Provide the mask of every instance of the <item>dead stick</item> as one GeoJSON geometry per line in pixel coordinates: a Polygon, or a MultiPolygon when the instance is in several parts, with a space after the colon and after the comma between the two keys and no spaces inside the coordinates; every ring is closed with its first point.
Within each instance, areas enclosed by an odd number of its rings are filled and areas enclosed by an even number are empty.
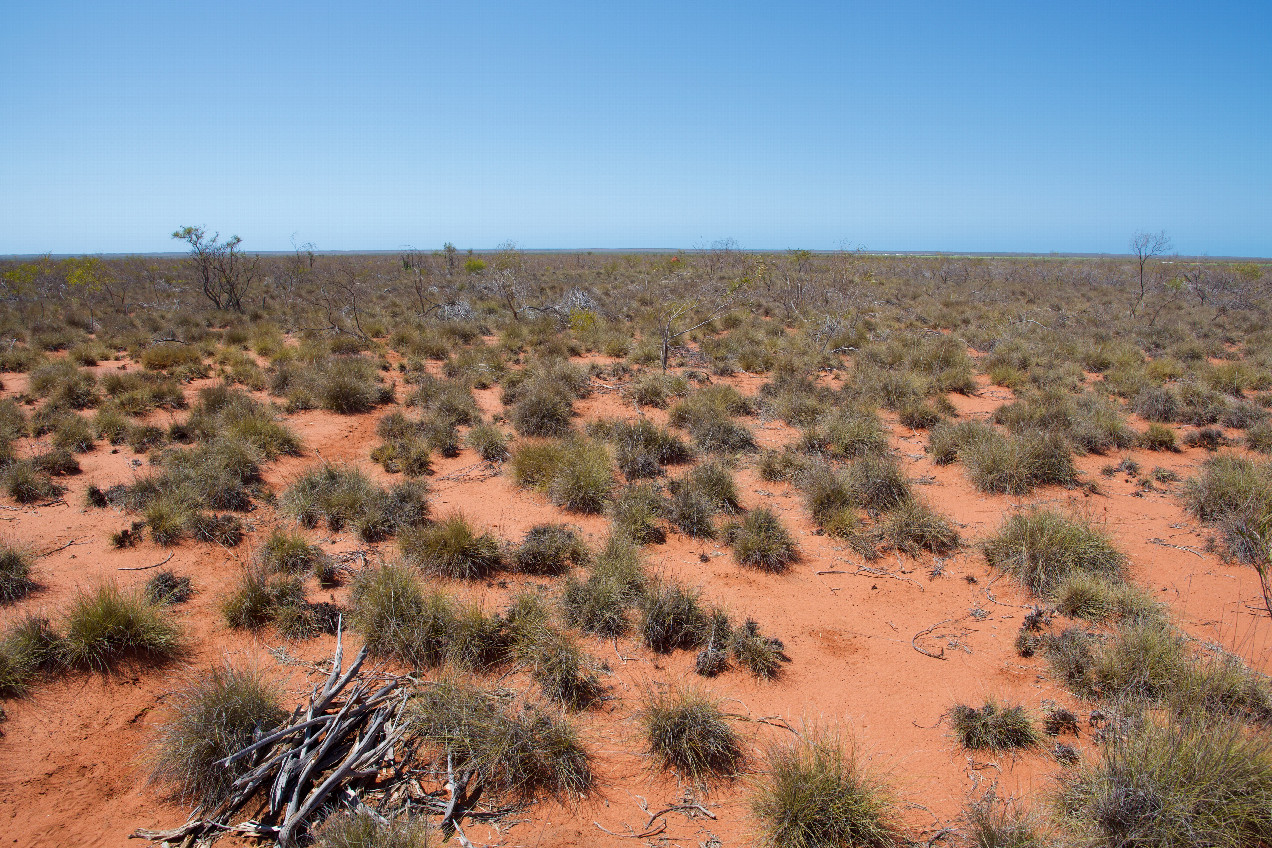
{"type": "Polygon", "coordinates": [[[920,631],[912,637],[912,647],[918,652],[926,656],[941,660],[945,660],[944,649],[941,649],[939,654],[935,654],[928,651],[918,645],[917,641],[919,637],[929,634],[937,628],[945,624],[955,621],[957,619],[946,619],[920,631]]]}
{"type": "Polygon", "coordinates": [[[164,565],[172,559],[175,554],[169,554],[163,561],[151,565],[139,567],[123,567],[116,569],[122,571],[136,571],[153,569],[164,565]]]}
{"type": "Polygon", "coordinates": [[[46,557],[72,546],[80,543],[80,540],[73,540],[63,545],[40,554],[39,554],[37,558],[41,558],[46,557]]]}

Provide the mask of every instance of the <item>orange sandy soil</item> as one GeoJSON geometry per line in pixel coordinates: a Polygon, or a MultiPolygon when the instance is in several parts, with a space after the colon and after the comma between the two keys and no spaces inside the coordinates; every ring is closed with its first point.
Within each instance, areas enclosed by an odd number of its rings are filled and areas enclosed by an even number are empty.
{"type": "MultiPolygon", "coordinates": [[[[920,840],[953,823],[973,791],[997,781],[999,795],[1039,796],[1051,790],[1059,768],[1046,747],[1025,755],[970,755],[955,744],[941,715],[955,702],[977,704],[988,696],[1038,709],[1053,701],[1085,715],[1090,709],[1048,678],[1043,660],[1017,657],[1012,644],[1030,599],[1019,587],[990,573],[978,546],[1011,511],[1036,502],[1082,511],[1104,525],[1131,559],[1132,578],[1167,603],[1184,631],[1242,656],[1250,665],[1268,672],[1271,631],[1254,570],[1225,563],[1206,550],[1206,531],[1183,512],[1176,485],[1141,495],[1134,480],[1097,473],[1119,457],[1078,458],[1086,479],[1098,481],[1101,495],[1049,488],[1027,499],[977,494],[960,465],[936,467],[925,454],[926,434],[909,430],[885,415],[895,449],[921,497],[960,526],[966,545],[942,561],[943,576],[930,576],[936,561],[889,556],[869,564],[831,538],[818,535],[789,485],[762,482],[746,459],[736,475],[745,504],[774,506],[797,537],[803,558],[780,577],[738,567],[726,547],[673,534],[666,544],[645,548],[650,569],[701,586],[707,600],[725,604],[737,619],[749,615],[784,642],[792,660],[776,682],[761,682],[736,668],[709,682],[692,675],[693,653],[654,656],[629,637],[613,642],[588,638],[589,648],[613,671],[606,681],[615,699],[575,717],[595,757],[597,789],[579,803],[540,802],[497,831],[473,824],[466,829],[474,843],[507,846],[752,845],[747,776],[694,795],[716,818],[669,813],[665,832],[635,841],[652,812],[680,801],[694,789],[651,767],[633,721],[644,691],[687,683],[713,692],[732,714],[802,724],[839,724],[875,768],[889,774],[911,834],[920,840]]],[[[58,503],[37,508],[2,506],[0,534],[49,554],[37,560],[39,590],[0,612],[0,628],[29,610],[57,619],[79,590],[111,579],[127,587],[143,584],[154,570],[123,571],[160,562],[194,580],[195,596],[173,610],[190,641],[185,660],[160,668],[137,668],[106,676],[75,674],[37,684],[28,698],[3,703],[9,718],[0,728],[0,846],[124,846],[134,828],[174,828],[189,812],[147,780],[146,753],[171,693],[191,675],[221,662],[254,663],[280,682],[293,702],[303,701],[318,674],[308,664],[330,658],[332,637],[290,644],[268,629],[257,634],[227,629],[217,606],[277,516],[264,503],[246,517],[252,533],[233,551],[189,542],[167,551],[148,541],[128,550],[113,550],[107,538],[134,518],[118,511],[83,508],[88,485],[108,486],[147,472],[128,449],[99,444],[58,503]]],[[[510,542],[543,521],[571,521],[598,545],[608,526],[602,517],[566,515],[537,493],[522,491],[466,448],[457,459],[437,459],[431,482],[435,516],[457,509],[510,542]]],[[[376,422],[390,407],[349,418],[312,410],[284,417],[305,441],[305,455],[267,465],[266,482],[277,492],[320,458],[358,463],[380,480],[391,479],[369,460],[376,422]]],[[[526,577],[504,576],[484,584],[455,583],[447,588],[495,608],[526,577]]],[[[582,418],[639,414],[617,391],[603,388],[576,405],[582,418]]],[[[1129,451],[1146,470],[1161,465],[1189,477],[1207,455],[1196,448],[1176,455],[1129,451]]],[[[976,397],[950,397],[964,417],[986,417],[1012,393],[985,385],[976,397]]],[[[760,764],[763,747],[790,736],[774,724],[740,721],[736,725],[760,764]]],[[[310,534],[333,553],[371,548],[391,557],[394,545],[366,546],[350,534],[310,534]]],[[[750,419],[760,446],[780,446],[796,434],[785,424],[750,419]]],[[[485,413],[500,412],[497,388],[476,393],[485,413]]],[[[730,382],[752,395],[764,379],[742,374],[730,382]]],[[[26,386],[22,375],[5,375],[5,395],[17,395],[26,386]]],[[[1086,733],[1074,743],[1091,755],[1086,733]]],[[[649,417],[665,423],[665,412],[648,410],[649,417]]],[[[311,585],[313,601],[328,594],[311,585]]]]}

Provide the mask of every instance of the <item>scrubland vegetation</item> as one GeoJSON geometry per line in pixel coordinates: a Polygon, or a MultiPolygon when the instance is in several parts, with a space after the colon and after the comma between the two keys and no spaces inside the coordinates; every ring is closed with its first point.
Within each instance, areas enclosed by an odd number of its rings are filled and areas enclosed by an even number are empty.
{"type": "MultiPolygon", "coordinates": [[[[1257,845],[1272,839],[1272,683],[1239,657],[1192,634],[1093,506],[1115,482],[1168,497],[1172,510],[1211,533],[1218,556],[1257,573],[1272,615],[1272,336],[1266,320],[1272,268],[1263,263],[1151,258],[1142,292],[1134,263],[1112,258],[882,257],[856,253],[528,254],[509,247],[494,253],[265,257],[205,274],[204,257],[1,262],[0,485],[15,513],[67,504],[112,521],[111,550],[218,551],[227,580],[208,602],[215,625],[186,612],[204,600],[195,570],[142,571],[131,583],[77,581],[64,609],[45,611],[45,554],[16,539],[0,540],[0,699],[30,699],[57,676],[173,673],[212,626],[299,649],[338,628],[390,673],[413,675],[404,738],[431,793],[486,795],[441,817],[331,810],[313,821],[314,845],[440,845],[466,817],[584,797],[609,779],[599,749],[621,746],[680,783],[693,805],[723,791],[750,799],[746,831],[757,845],[792,846],[902,845],[916,835],[904,788],[839,726],[794,729],[747,713],[712,687],[770,687],[800,667],[787,620],[741,606],[705,576],[714,569],[773,592],[808,572],[905,579],[921,566],[933,586],[956,555],[1028,602],[1011,657],[1062,686],[1071,707],[985,698],[943,705],[941,729],[958,752],[1059,761],[1060,778],[1037,799],[972,798],[950,838],[969,845],[1257,845]],[[467,473],[553,513],[510,536],[478,502],[440,504],[450,479],[467,473]],[[985,534],[953,520],[913,464],[921,459],[972,498],[998,499],[1003,517],[985,534]],[[362,435],[330,460],[310,445],[313,422],[335,419],[362,435]],[[629,660],[661,676],[642,696],[623,681],[629,660]],[[702,568],[666,567],[660,549],[672,541],[702,568]],[[598,740],[597,726],[625,715],[626,738],[598,740]],[[97,476],[98,458],[123,454],[126,473],[97,476]]],[[[150,755],[154,777],[184,804],[215,807],[253,763],[217,764],[286,720],[293,699],[259,669],[223,664],[193,672],[163,705],[150,755]]]]}

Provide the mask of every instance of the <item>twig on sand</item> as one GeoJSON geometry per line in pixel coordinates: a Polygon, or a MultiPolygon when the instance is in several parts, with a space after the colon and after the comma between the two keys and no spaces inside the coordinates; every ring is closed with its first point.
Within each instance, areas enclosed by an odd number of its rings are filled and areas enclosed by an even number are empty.
{"type": "Polygon", "coordinates": [[[913,636],[911,642],[913,648],[918,652],[931,658],[943,660],[947,659],[944,654],[944,648],[940,649],[939,653],[933,653],[920,646],[917,640],[922,636],[929,634],[941,626],[955,621],[956,619],[951,618],[939,622],[931,626],[920,631],[913,636]]]}
{"type": "Polygon", "coordinates": [[[136,567],[121,567],[116,570],[122,571],[136,571],[153,569],[164,565],[173,558],[174,554],[170,553],[165,559],[160,562],[151,565],[136,567]]]}
{"type": "Polygon", "coordinates": [[[46,557],[77,544],[88,544],[78,539],[72,540],[60,546],[39,554],[37,558],[41,558],[46,557]]]}

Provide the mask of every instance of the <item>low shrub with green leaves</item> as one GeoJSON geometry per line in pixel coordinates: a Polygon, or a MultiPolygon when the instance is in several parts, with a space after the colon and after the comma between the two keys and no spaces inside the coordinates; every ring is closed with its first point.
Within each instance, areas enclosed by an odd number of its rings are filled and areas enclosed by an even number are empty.
{"type": "Polygon", "coordinates": [[[590,558],[589,550],[575,529],[561,524],[540,524],[529,529],[510,557],[515,569],[521,573],[539,575],[560,575],[575,567],[586,565],[590,558]]]}
{"type": "Polygon", "coordinates": [[[604,510],[614,485],[610,454],[604,444],[587,438],[576,437],[559,442],[527,443],[519,446],[512,456],[511,469],[514,480],[521,486],[535,488],[548,494],[552,501],[568,510],[583,513],[598,513],[604,510]]]}
{"type": "Polygon", "coordinates": [[[888,848],[902,843],[893,792],[881,778],[869,770],[853,747],[846,747],[838,735],[822,730],[773,747],[768,751],[766,772],[751,800],[752,813],[759,825],[758,842],[767,848],[827,848],[831,846],[862,846],[866,848],[888,848]]]}
{"type": "Polygon", "coordinates": [[[760,507],[750,511],[741,522],[731,525],[726,532],[726,538],[733,549],[735,558],[741,564],[776,573],[782,572],[799,557],[795,541],[777,515],[766,508],[760,507]]]}
{"type": "Polygon", "coordinates": [[[1108,735],[1099,760],[1075,770],[1060,785],[1057,802],[1069,825],[1094,846],[1150,845],[1171,848],[1255,845],[1272,841],[1272,741],[1263,733],[1252,733],[1234,723],[1221,721],[1163,722],[1149,718],[1134,723],[1128,732],[1108,735]]]}
{"type": "Polygon", "coordinates": [[[673,580],[660,580],[651,585],[640,600],[641,616],[639,629],[642,642],[656,653],[670,653],[675,650],[694,648],[706,643],[711,633],[712,619],[700,605],[699,592],[673,580]]]}
{"type": "Polygon", "coordinates": [[[183,800],[194,802],[206,809],[212,808],[231,794],[234,781],[255,767],[251,759],[242,759],[228,766],[221,766],[218,761],[245,747],[258,735],[262,735],[282,724],[288,715],[281,705],[281,694],[258,670],[225,665],[196,675],[174,693],[169,717],[159,726],[154,746],[154,777],[173,786],[183,800]]]}
{"type": "Polygon", "coordinates": [[[272,574],[263,567],[249,566],[242,571],[238,585],[222,602],[221,608],[223,616],[230,627],[254,629],[276,622],[280,619],[294,616],[293,610],[306,606],[304,586],[298,576],[289,574],[272,574]]]}
{"type": "Polygon", "coordinates": [[[314,848],[430,848],[436,844],[430,822],[423,818],[415,818],[405,815],[399,818],[387,819],[369,810],[356,812],[341,811],[331,814],[314,833],[314,848]]]}
{"type": "Polygon", "coordinates": [[[527,801],[544,794],[562,798],[577,797],[593,785],[591,758],[569,721],[533,707],[517,711],[506,707],[495,694],[455,679],[444,679],[423,690],[414,700],[409,715],[409,733],[450,761],[455,770],[473,772],[480,784],[498,796],[527,801]]]}
{"type": "Polygon", "coordinates": [[[414,569],[401,564],[391,563],[361,571],[353,582],[350,604],[350,621],[362,636],[371,654],[380,657],[391,657],[418,667],[434,667],[445,660],[454,629],[455,613],[453,604],[447,596],[439,592],[425,594],[414,569]]]}
{"type": "Polygon", "coordinates": [[[1032,718],[1022,705],[1002,706],[991,699],[978,708],[959,703],[953,706],[947,714],[959,743],[965,748],[973,750],[987,749],[994,750],[1006,750],[1034,747],[1039,741],[1040,737],[1032,718]]]}
{"type": "Polygon", "coordinates": [[[502,564],[502,554],[498,540],[493,534],[478,532],[462,514],[454,513],[430,525],[410,529],[399,537],[399,546],[406,561],[428,573],[440,576],[465,579],[483,579],[498,570],[502,564]]]}
{"type": "Polygon", "coordinates": [[[305,473],[284,492],[280,500],[281,510],[307,527],[314,527],[324,521],[333,532],[338,532],[351,523],[365,541],[380,541],[405,529],[419,526],[427,520],[429,511],[427,485],[421,481],[404,481],[385,490],[377,485],[364,473],[354,467],[325,464],[305,473]]]}
{"type": "Polygon", "coordinates": [[[1125,555],[1116,549],[1107,536],[1085,521],[1067,517],[1043,508],[1035,508],[1009,517],[995,535],[985,543],[985,556],[991,566],[1008,572],[1036,594],[1048,596],[1072,573],[1079,572],[1111,579],[1120,578],[1126,561],[1125,555]]]}
{"type": "Polygon", "coordinates": [[[740,739],[728,721],[718,702],[704,694],[693,690],[677,690],[649,695],[642,709],[641,719],[650,752],[664,768],[673,769],[685,778],[701,780],[713,777],[730,777],[738,773],[744,761],[740,739]]]}
{"type": "Polygon", "coordinates": [[[653,483],[629,484],[620,490],[610,503],[608,510],[614,532],[625,537],[638,544],[662,544],[666,539],[666,534],[659,522],[668,511],[668,505],[653,483]]]}
{"type": "Polygon", "coordinates": [[[37,585],[32,577],[34,558],[29,550],[24,547],[8,542],[0,543],[0,605],[11,603],[24,597],[37,585]]]}
{"type": "Polygon", "coordinates": [[[125,660],[164,661],[176,657],[183,648],[181,633],[176,624],[171,621],[163,607],[152,603],[140,592],[127,592],[108,582],[92,590],[81,592],[74,600],[65,622],[60,647],[64,661],[70,666],[105,672],[125,660]]]}
{"type": "Polygon", "coordinates": [[[613,535],[596,555],[586,581],[572,576],[566,580],[561,600],[566,622],[587,632],[605,636],[622,635],[629,626],[627,613],[645,593],[648,582],[639,551],[631,540],[619,535],[613,535]]]}

